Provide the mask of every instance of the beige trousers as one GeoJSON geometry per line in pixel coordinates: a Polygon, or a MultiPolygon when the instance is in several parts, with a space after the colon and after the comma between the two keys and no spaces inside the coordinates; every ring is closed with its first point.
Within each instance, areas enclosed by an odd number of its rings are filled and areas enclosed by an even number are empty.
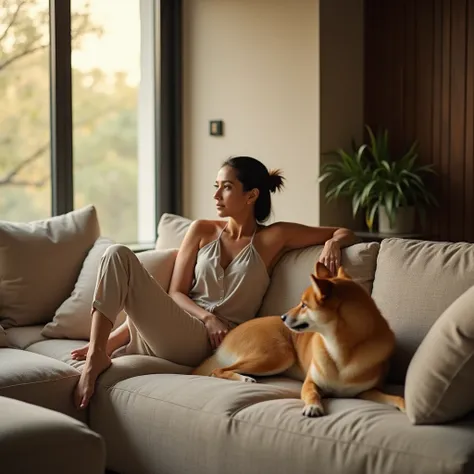
{"type": "Polygon", "coordinates": [[[102,258],[100,263],[92,306],[106,316],[114,324],[118,314],[124,309],[128,316],[131,339],[125,353],[152,355],[180,364],[195,367],[212,353],[207,331],[202,321],[181,309],[148,272],[130,249],[123,245],[116,244],[108,247],[102,258]]]}

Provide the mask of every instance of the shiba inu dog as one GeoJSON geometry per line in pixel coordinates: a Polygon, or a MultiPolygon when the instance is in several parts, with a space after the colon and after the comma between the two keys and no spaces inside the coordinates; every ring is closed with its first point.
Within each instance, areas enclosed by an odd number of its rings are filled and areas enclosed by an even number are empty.
{"type": "Polygon", "coordinates": [[[311,417],[324,415],[322,397],[360,398],[394,406],[400,410],[406,411],[403,397],[385,394],[378,390],[386,372],[389,359],[395,346],[395,336],[370,295],[340,268],[336,277],[332,277],[329,271],[322,263],[317,262],[314,273],[310,275],[311,285],[303,292],[300,303],[282,316],[261,317],[245,322],[229,332],[215,353],[194,370],[193,374],[247,382],[256,382],[250,375],[261,376],[276,375],[290,370],[292,374],[301,373],[299,377],[303,382],[301,397],[305,404],[302,415],[311,417]]]}

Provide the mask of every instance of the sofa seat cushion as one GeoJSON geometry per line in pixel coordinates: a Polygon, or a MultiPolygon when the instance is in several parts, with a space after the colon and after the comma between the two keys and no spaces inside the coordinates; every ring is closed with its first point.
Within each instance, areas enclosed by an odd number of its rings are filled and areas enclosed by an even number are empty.
{"type": "MultiPolygon", "coordinates": [[[[152,472],[145,466],[154,466],[153,472],[188,472],[189,466],[193,466],[193,472],[205,472],[200,469],[194,470],[195,464],[214,443],[216,448],[220,443],[218,438],[210,440],[209,435],[213,431],[220,436],[223,425],[240,410],[251,404],[274,399],[298,397],[300,383],[295,381],[293,385],[280,387],[276,385],[242,383],[207,377],[171,374],[155,374],[130,378],[112,385],[104,376],[100,380],[90,408],[90,425],[92,429],[102,434],[106,442],[109,468],[123,474],[152,472]],[[156,437],[168,439],[173,447],[163,458],[161,449],[169,449],[158,443],[155,447],[156,437]],[[201,427],[210,430],[205,439],[201,439],[201,427]],[[176,424],[184,423],[185,437],[176,424]]],[[[222,450],[220,457],[225,457],[222,450]]]]}
{"type": "MultiPolygon", "coordinates": [[[[112,366],[105,372],[101,376],[100,380],[104,379],[105,384],[110,385],[127,378],[150,374],[169,373],[186,374],[191,372],[192,368],[190,367],[179,365],[161,358],[141,355],[121,355],[123,352],[123,348],[116,351],[113,356],[112,366]]],[[[86,361],[78,361],[71,358],[71,351],[84,345],[86,341],[51,339],[34,344],[28,347],[27,351],[49,357],[65,363],[81,371],[86,361]]]]}
{"type": "Polygon", "coordinates": [[[88,342],[83,340],[61,339],[46,339],[27,346],[26,351],[33,353],[38,354],[52,358],[67,364],[79,370],[84,366],[85,361],[79,361],[71,359],[71,351],[84,346],[88,342]]]}
{"type": "Polygon", "coordinates": [[[29,346],[35,343],[46,339],[41,333],[44,325],[35,325],[33,326],[13,327],[6,330],[6,335],[9,347],[14,348],[21,349],[25,349],[29,346]]]}
{"type": "Polygon", "coordinates": [[[404,384],[408,366],[415,352],[434,323],[451,304],[470,287],[474,285],[474,244],[422,241],[392,238],[382,241],[378,257],[372,295],[379,308],[396,334],[397,346],[392,362],[389,380],[394,383],[404,384]]]}
{"type": "Polygon", "coordinates": [[[285,387],[268,377],[267,384],[251,384],[204,377],[162,374],[131,378],[109,387],[100,383],[91,405],[90,418],[91,428],[102,435],[106,443],[110,468],[125,474],[150,473],[148,466],[154,466],[154,472],[188,472],[191,465],[193,474],[208,474],[233,473],[259,474],[263,472],[311,474],[365,473],[376,474],[397,472],[426,474],[471,472],[474,455],[474,420],[446,427],[414,427],[404,414],[388,406],[355,399],[328,399],[324,401],[328,416],[312,419],[301,416],[303,403],[299,398],[299,384],[285,387]]]}
{"type": "Polygon", "coordinates": [[[6,332],[2,326],[0,324],[0,348],[9,346],[8,340],[6,334],[6,332]]]}
{"type": "MultiPolygon", "coordinates": [[[[301,405],[294,401],[280,400],[252,405],[239,412],[234,417],[236,424],[241,424],[236,432],[240,430],[240,448],[248,453],[249,460],[254,456],[268,457],[269,462],[276,466],[288,461],[286,468],[298,473],[313,472],[316,462],[318,474],[333,474],[353,472],[370,474],[391,473],[468,473],[474,466],[474,419],[453,426],[439,427],[426,427],[422,430],[416,429],[403,413],[385,405],[354,399],[328,399],[324,402],[328,415],[318,419],[306,419],[300,416],[301,405]],[[299,456],[290,455],[299,452],[299,456]]],[[[281,468],[275,467],[275,471],[284,472],[281,468]]]]}
{"type": "Polygon", "coordinates": [[[22,350],[7,348],[1,348],[0,353],[0,396],[8,397],[57,411],[81,420],[85,418],[85,412],[76,410],[73,401],[73,392],[80,375],[79,371],[60,361],[47,357],[22,350]]]}
{"type": "Polygon", "coordinates": [[[51,474],[103,474],[105,469],[105,448],[102,438],[92,431],[84,424],[65,415],[43,408],[8,398],[0,397],[0,471],[6,474],[44,473],[51,474]]]}

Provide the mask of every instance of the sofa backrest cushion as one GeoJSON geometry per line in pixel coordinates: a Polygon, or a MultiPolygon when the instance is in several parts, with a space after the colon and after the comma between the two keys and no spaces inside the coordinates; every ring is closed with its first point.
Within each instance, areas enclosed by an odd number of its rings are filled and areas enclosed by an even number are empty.
{"type": "Polygon", "coordinates": [[[69,213],[43,220],[23,223],[0,221],[0,323],[5,329],[9,327],[40,324],[51,320],[57,308],[71,294],[85,258],[99,235],[100,229],[95,206],[88,206],[69,213]]]}
{"type": "MultiPolygon", "coordinates": [[[[80,273],[70,296],[56,309],[53,319],[45,325],[42,331],[43,336],[52,338],[81,339],[89,339],[91,326],[91,314],[93,295],[96,283],[100,261],[103,254],[107,248],[115,243],[113,240],[103,237],[99,237],[94,244],[88,253],[82,265],[80,273]]],[[[125,319],[125,315],[121,314],[115,322],[114,327],[122,323],[125,319]]]]}
{"type": "MultiPolygon", "coordinates": [[[[272,276],[270,285],[257,315],[271,315],[282,314],[298,302],[302,292],[309,284],[309,277],[322,250],[323,246],[314,246],[291,251],[284,255],[275,267],[272,276]]],[[[343,250],[342,263],[348,274],[370,292],[372,287],[379,244],[375,242],[356,244],[343,250]]],[[[156,244],[156,249],[161,249],[179,247],[192,220],[178,215],[164,213],[161,218],[158,227],[158,238],[156,244]]]]}
{"type": "Polygon", "coordinates": [[[160,250],[160,249],[179,248],[192,221],[191,219],[178,215],[167,213],[163,213],[160,219],[157,230],[158,237],[156,242],[155,249],[160,250]]]}
{"type": "Polygon", "coordinates": [[[397,336],[397,346],[392,361],[388,381],[395,383],[404,383],[408,366],[416,350],[438,317],[462,294],[474,283],[474,244],[424,241],[391,238],[382,241],[378,256],[372,295],[377,305],[397,336]]]}
{"type": "MultiPolygon", "coordinates": [[[[45,325],[42,331],[43,336],[51,338],[60,338],[89,340],[91,329],[91,307],[97,279],[98,272],[102,256],[108,247],[115,243],[111,239],[100,237],[96,242],[85,260],[74,289],[69,298],[63,302],[56,312],[52,321],[45,325]]],[[[167,250],[149,250],[137,253],[137,258],[158,283],[167,291],[171,278],[178,249],[169,249],[167,250]]],[[[114,329],[126,320],[126,314],[123,309],[114,323],[114,329]]]]}
{"type": "MultiPolygon", "coordinates": [[[[294,250],[286,253],[275,266],[269,286],[258,314],[262,316],[267,315],[281,315],[300,302],[301,294],[310,284],[310,276],[324,246],[312,246],[306,248],[294,250]]],[[[342,250],[342,264],[347,273],[370,293],[374,276],[379,244],[375,242],[355,244],[342,250]]]]}

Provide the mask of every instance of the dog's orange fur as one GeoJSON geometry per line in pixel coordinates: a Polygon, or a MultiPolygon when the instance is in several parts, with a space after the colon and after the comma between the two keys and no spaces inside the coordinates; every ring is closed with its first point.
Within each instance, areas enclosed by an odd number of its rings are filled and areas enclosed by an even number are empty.
{"type": "Polygon", "coordinates": [[[321,400],[323,396],[342,397],[355,397],[392,405],[405,412],[405,405],[402,397],[385,394],[378,390],[386,372],[387,364],[395,345],[395,337],[388,324],[381,314],[370,295],[340,268],[336,277],[331,277],[329,270],[319,261],[311,278],[311,285],[302,294],[301,302],[282,317],[272,316],[257,318],[246,322],[229,332],[216,352],[192,372],[198,375],[208,375],[226,379],[255,382],[249,375],[261,376],[278,374],[293,369],[292,374],[299,373],[303,382],[301,397],[305,404],[303,414],[307,416],[319,416],[325,414],[321,400]]]}

